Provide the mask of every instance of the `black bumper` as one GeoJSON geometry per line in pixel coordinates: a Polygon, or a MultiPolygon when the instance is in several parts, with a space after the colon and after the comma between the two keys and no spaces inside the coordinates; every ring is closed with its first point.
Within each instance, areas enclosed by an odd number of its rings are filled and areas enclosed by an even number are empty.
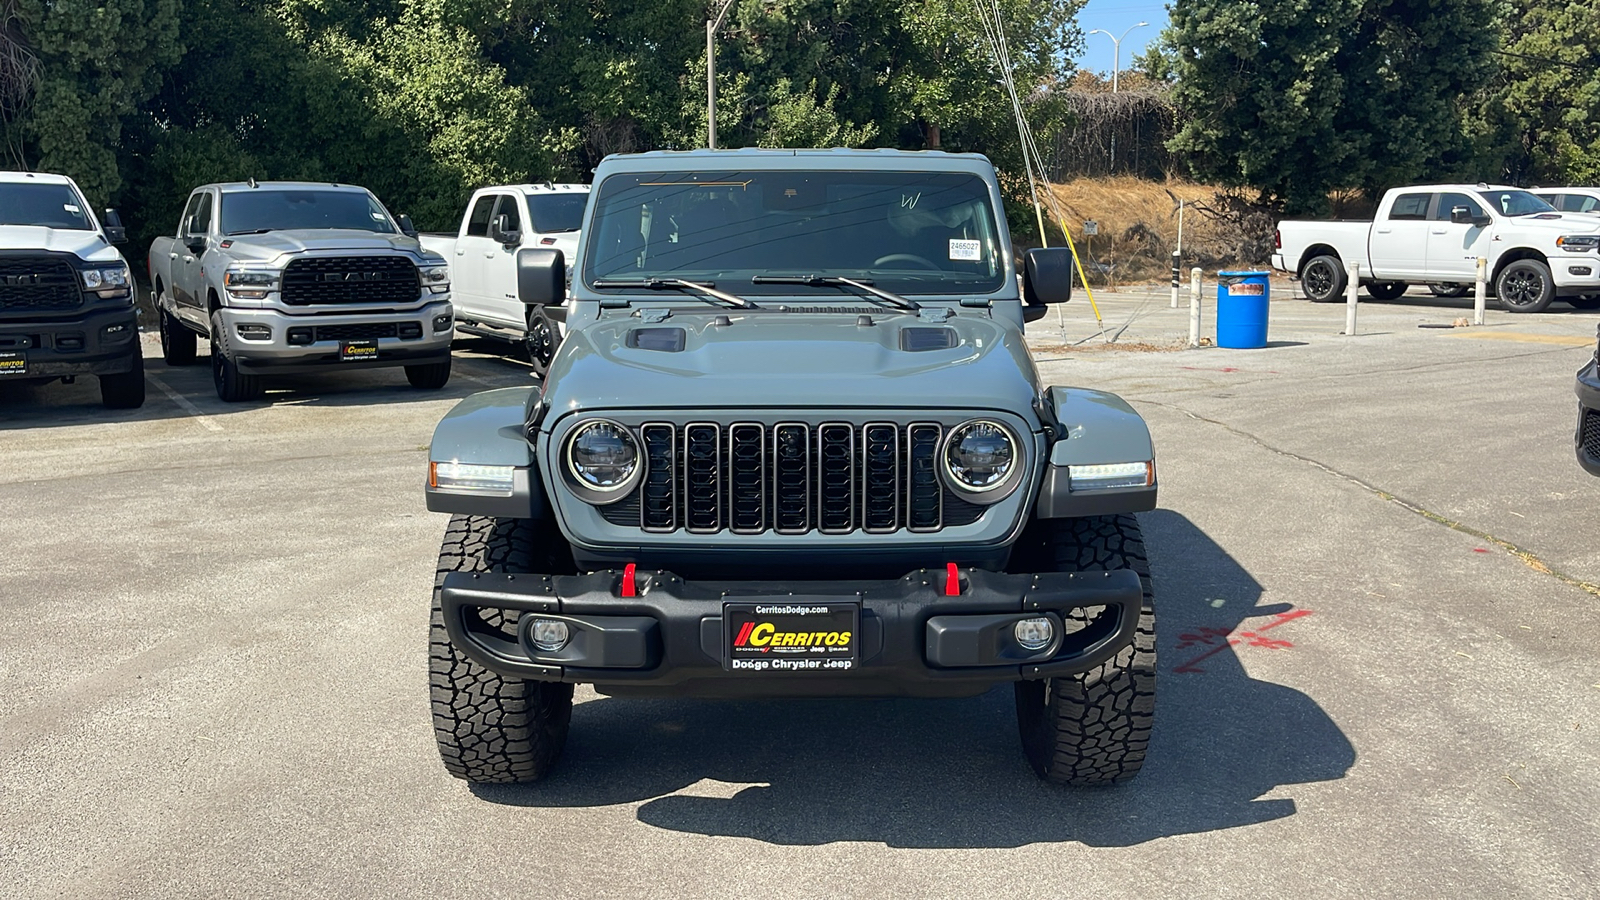
{"type": "Polygon", "coordinates": [[[1575,448],[1579,463],[1589,473],[1600,476],[1600,360],[1592,360],[1578,373],[1575,386],[1579,402],[1578,419],[1575,437],[1575,448]]]}
{"type": "Polygon", "coordinates": [[[0,352],[25,354],[27,359],[26,379],[87,375],[118,374],[132,369],[132,355],[139,352],[136,311],[126,306],[59,318],[37,316],[0,318],[0,352]]]}
{"type": "Polygon", "coordinates": [[[1139,576],[1132,571],[1016,575],[961,569],[959,596],[948,596],[944,570],[922,570],[892,581],[818,582],[686,582],[669,572],[638,572],[636,596],[622,597],[623,573],[615,570],[577,576],[452,573],[444,579],[441,592],[444,620],[452,642],[465,654],[498,674],[528,679],[592,684],[606,694],[735,697],[774,696],[960,696],[978,694],[998,683],[1073,674],[1098,666],[1133,641],[1143,597],[1139,576]],[[725,668],[723,602],[799,599],[860,602],[859,665],[849,671],[749,672],[725,668]],[[1010,636],[1016,620],[1049,617],[1057,624],[1055,640],[1038,653],[1029,653],[1010,636]],[[568,645],[551,654],[537,650],[529,638],[529,623],[536,617],[565,621],[573,636],[568,645]],[[482,609],[510,610],[508,621],[521,621],[515,638],[483,624],[482,609]],[[1082,608],[1099,608],[1084,627],[1064,635],[1063,614],[1082,608]]]}
{"type": "Polygon", "coordinates": [[[331,351],[290,356],[251,356],[246,349],[236,357],[238,368],[246,374],[262,375],[324,374],[332,371],[369,369],[442,363],[451,358],[449,345],[445,345],[442,349],[411,350],[383,348],[376,359],[356,361],[342,360],[337,349],[331,351]]]}

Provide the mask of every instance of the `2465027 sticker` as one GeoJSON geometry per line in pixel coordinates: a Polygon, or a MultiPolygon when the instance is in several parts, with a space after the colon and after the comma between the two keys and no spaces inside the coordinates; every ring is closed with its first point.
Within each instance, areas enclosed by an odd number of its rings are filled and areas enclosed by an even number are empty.
{"type": "Polygon", "coordinates": [[[981,261],[981,241],[974,239],[949,239],[949,259],[953,261],[981,261]]]}

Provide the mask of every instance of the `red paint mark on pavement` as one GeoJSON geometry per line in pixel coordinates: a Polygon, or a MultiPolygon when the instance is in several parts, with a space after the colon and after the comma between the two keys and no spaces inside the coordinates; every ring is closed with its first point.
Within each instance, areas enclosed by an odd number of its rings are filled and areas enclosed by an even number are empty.
{"type": "Polygon", "coordinates": [[[1268,623],[1253,630],[1234,633],[1231,629],[1204,627],[1180,634],[1177,649],[1181,650],[1201,645],[1210,646],[1207,651],[1175,668],[1174,673],[1204,673],[1204,669],[1198,667],[1198,663],[1233,646],[1241,644],[1268,649],[1287,649],[1293,646],[1292,642],[1266,637],[1262,633],[1298,618],[1312,614],[1312,610],[1295,610],[1274,615],[1268,623]]]}
{"type": "Polygon", "coordinates": [[[1489,553],[1490,551],[1485,548],[1473,548],[1473,552],[1478,553],[1489,553]]]}
{"type": "MultiPolygon", "coordinates": [[[[1187,366],[1183,366],[1179,369],[1194,371],[1211,371],[1223,373],[1237,373],[1245,371],[1236,367],[1226,367],[1216,368],[1187,366]]],[[[1271,374],[1275,375],[1280,374],[1272,370],[1264,370],[1264,374],[1271,374]]]]}

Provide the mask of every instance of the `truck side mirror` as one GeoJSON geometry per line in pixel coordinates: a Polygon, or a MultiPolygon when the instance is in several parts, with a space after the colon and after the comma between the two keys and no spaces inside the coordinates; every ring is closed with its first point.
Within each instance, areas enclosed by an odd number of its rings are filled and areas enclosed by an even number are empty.
{"type": "Polygon", "coordinates": [[[520,243],[521,237],[520,231],[511,229],[509,216],[502,214],[495,217],[491,225],[490,238],[504,245],[514,245],[520,243]]]}
{"type": "Polygon", "coordinates": [[[402,234],[414,239],[418,237],[418,232],[409,216],[404,214],[398,216],[397,223],[398,227],[402,234]]]}
{"type": "Polygon", "coordinates": [[[558,306],[565,300],[566,286],[566,270],[563,252],[559,249],[543,248],[530,248],[520,250],[517,255],[517,275],[518,297],[526,305],[558,306]]]}
{"type": "Polygon", "coordinates": [[[1040,306],[1068,302],[1071,298],[1073,274],[1073,258],[1069,248],[1033,248],[1025,253],[1023,296],[1025,306],[1040,306]]]}
{"type": "Polygon", "coordinates": [[[184,245],[193,253],[199,253],[204,250],[206,241],[204,233],[199,229],[197,216],[190,216],[185,224],[185,233],[183,239],[184,245]]]}
{"type": "Polygon", "coordinates": [[[114,244],[123,244],[127,242],[126,229],[117,210],[113,208],[109,208],[104,211],[103,229],[107,242],[114,244]]]}
{"type": "Polygon", "coordinates": [[[1451,208],[1451,224],[1466,225],[1481,227],[1489,225],[1492,221],[1490,217],[1486,215],[1473,216],[1469,207],[1458,205],[1451,208]]]}

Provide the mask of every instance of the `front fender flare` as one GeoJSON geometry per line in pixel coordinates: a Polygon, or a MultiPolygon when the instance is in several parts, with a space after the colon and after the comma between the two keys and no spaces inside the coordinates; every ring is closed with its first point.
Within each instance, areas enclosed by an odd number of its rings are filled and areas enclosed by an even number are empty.
{"type": "Polygon", "coordinates": [[[1058,431],[1048,459],[1034,513],[1039,518],[1094,516],[1147,511],[1156,508],[1158,485],[1154,480],[1146,487],[1088,491],[1071,491],[1068,466],[1154,461],[1153,439],[1145,422],[1128,403],[1115,394],[1088,389],[1053,386],[1047,390],[1048,405],[1058,431]]]}
{"type": "Polygon", "coordinates": [[[455,493],[437,489],[430,478],[425,480],[426,505],[430,511],[509,518],[542,518],[547,508],[535,467],[536,462],[525,432],[532,406],[538,399],[536,386],[495,389],[471,395],[452,408],[435,428],[429,451],[430,473],[433,463],[444,462],[513,467],[513,487],[511,497],[455,493]]]}

